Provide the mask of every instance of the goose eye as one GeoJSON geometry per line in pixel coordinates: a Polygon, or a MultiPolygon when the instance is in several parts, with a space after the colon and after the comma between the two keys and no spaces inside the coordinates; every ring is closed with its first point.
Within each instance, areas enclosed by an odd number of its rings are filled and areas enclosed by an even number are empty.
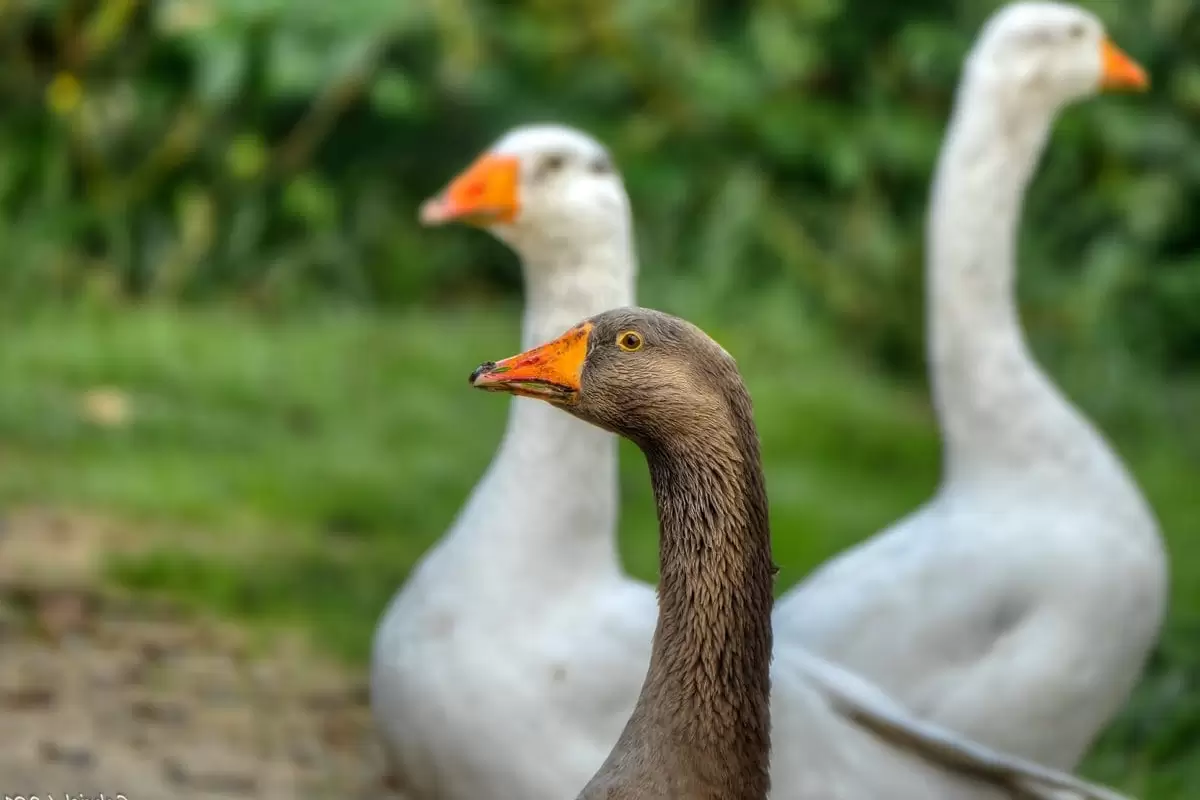
{"type": "Polygon", "coordinates": [[[589,163],[589,168],[592,173],[599,175],[604,175],[612,172],[612,165],[608,158],[604,156],[598,156],[589,163]]]}
{"type": "Polygon", "coordinates": [[[1083,38],[1085,31],[1084,26],[1080,23],[1073,23],[1068,30],[1068,36],[1072,39],[1077,40],[1083,38]]]}
{"type": "Polygon", "coordinates": [[[617,336],[617,344],[619,348],[627,352],[633,352],[641,349],[643,345],[643,340],[640,334],[634,331],[624,331],[617,336]]]}
{"type": "Polygon", "coordinates": [[[545,158],[542,164],[542,171],[545,173],[551,173],[562,169],[565,164],[565,159],[560,155],[550,155],[545,158]]]}

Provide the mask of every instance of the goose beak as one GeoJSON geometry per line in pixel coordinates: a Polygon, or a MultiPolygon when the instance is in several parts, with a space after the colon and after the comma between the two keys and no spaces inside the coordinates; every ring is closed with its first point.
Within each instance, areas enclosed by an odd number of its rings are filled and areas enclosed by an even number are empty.
{"type": "Polygon", "coordinates": [[[1102,69],[1101,88],[1105,90],[1123,90],[1144,91],[1149,88],[1149,80],[1145,69],[1123,51],[1109,39],[1105,38],[1102,42],[1101,49],[1102,69]]]}
{"type": "Polygon", "coordinates": [[[516,157],[493,154],[484,154],[460,174],[438,195],[425,201],[420,208],[419,217],[423,225],[432,226],[458,221],[483,226],[498,223],[510,223],[515,220],[520,208],[518,185],[520,163],[516,157]]]}
{"type": "Polygon", "coordinates": [[[470,385],[487,391],[506,392],[514,395],[541,399],[557,405],[573,405],[579,401],[582,373],[588,350],[588,341],[593,324],[586,322],[574,327],[556,339],[540,346],[498,362],[486,362],[476,369],[469,378],[470,385]]]}

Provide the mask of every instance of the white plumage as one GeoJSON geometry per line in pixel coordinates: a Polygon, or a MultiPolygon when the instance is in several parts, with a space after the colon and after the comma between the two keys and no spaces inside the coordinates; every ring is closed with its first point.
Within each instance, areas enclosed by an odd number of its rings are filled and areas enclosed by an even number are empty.
{"type": "Polygon", "coordinates": [[[1074,769],[1095,737],[1126,700],[1159,633],[1165,610],[1168,568],[1156,521],[1137,487],[1105,440],[1056,388],[1031,357],[1019,322],[1015,296],[1015,246],[1022,199],[1059,109],[1108,85],[1136,83],[1139,70],[1108,43],[1099,20],[1079,8],[1056,3],[1026,2],[1011,4],[992,17],[968,60],[934,182],[928,221],[929,372],[944,445],[944,478],[934,498],[915,513],[826,565],[780,600],[776,612],[777,637],[804,645],[868,678],[919,715],[996,748],[1063,769],[1074,769]]]}

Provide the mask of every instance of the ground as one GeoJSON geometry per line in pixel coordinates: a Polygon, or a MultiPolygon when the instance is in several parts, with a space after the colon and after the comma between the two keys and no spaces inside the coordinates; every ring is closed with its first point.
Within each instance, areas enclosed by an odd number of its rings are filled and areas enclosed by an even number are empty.
{"type": "Polygon", "coordinates": [[[378,753],[370,733],[366,684],[360,674],[323,659],[296,637],[275,636],[267,648],[230,623],[202,619],[165,601],[152,601],[101,587],[102,553],[138,547],[127,529],[87,514],[25,510],[6,517],[0,538],[0,646],[0,795],[123,794],[130,798],[257,798],[269,800],[381,797],[378,753]]]}

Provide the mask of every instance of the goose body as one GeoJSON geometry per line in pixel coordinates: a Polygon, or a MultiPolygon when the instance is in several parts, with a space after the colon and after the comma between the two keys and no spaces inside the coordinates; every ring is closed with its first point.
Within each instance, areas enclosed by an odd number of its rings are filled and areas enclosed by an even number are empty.
{"type": "MultiPolygon", "coordinates": [[[[911,800],[1102,796],[1109,794],[1051,771],[1022,765],[929,726],[913,725],[902,710],[870,685],[798,648],[774,648],[776,663],[772,669],[772,568],[767,503],[750,400],[733,359],[699,329],[676,317],[645,309],[614,309],[586,320],[549,343],[503,361],[484,364],[471,375],[474,386],[542,399],[577,417],[632,439],[646,455],[660,520],[660,601],[648,670],[629,719],[607,758],[578,795],[579,800],[765,800],[766,796],[812,800],[888,798],[911,800]]],[[[533,796],[497,791],[498,781],[479,790],[490,797],[533,796]]]]}
{"type": "MultiPolygon", "coordinates": [[[[375,636],[371,677],[371,707],[393,775],[407,800],[558,800],[575,796],[604,761],[631,717],[649,666],[658,610],[654,588],[624,574],[616,557],[616,467],[614,436],[534,399],[516,397],[499,451],[446,536],[426,555],[386,610],[375,636]]],[[[576,131],[551,125],[518,129],[502,138],[423,212],[428,221],[471,214],[521,254],[527,294],[521,341],[528,348],[604,308],[629,305],[634,271],[628,200],[600,145],[576,131]]],[[[1067,798],[1113,796],[987,749],[912,716],[871,687],[798,649],[777,641],[772,682],[776,753],[817,753],[812,767],[799,773],[794,758],[777,756],[772,769],[775,800],[879,798],[878,786],[898,786],[889,798],[990,798],[989,789],[959,782],[943,769],[990,772],[994,787],[1029,779],[1035,787],[1068,786],[1067,798]],[[797,720],[824,719],[813,727],[797,720]]]]}
{"type": "Polygon", "coordinates": [[[933,394],[944,445],[944,479],[932,500],[907,518],[827,564],[779,600],[776,632],[866,677],[916,714],[998,749],[1070,770],[1129,695],[1159,632],[1166,608],[1167,566],[1156,520],[1136,485],[1104,438],[1071,404],[1037,365],[1026,345],[1015,304],[1015,237],[1023,195],[1060,108],[1103,87],[1137,86],[1145,76],[1106,39],[1098,19],[1072,5],[1025,1],[1003,8],[990,21],[969,57],[935,177],[928,222],[929,350],[933,394]]]}

